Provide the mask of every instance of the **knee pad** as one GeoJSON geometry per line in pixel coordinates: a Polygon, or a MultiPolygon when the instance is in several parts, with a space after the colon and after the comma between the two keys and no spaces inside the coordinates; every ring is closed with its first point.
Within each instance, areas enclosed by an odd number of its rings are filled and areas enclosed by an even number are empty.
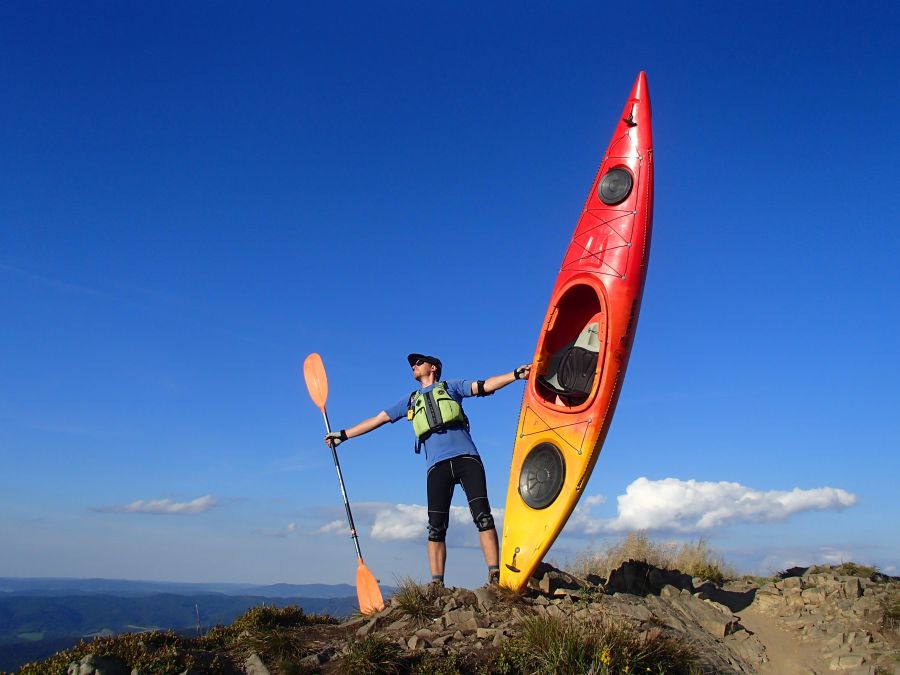
{"type": "Polygon", "coordinates": [[[429,511],[428,516],[428,540],[434,542],[445,542],[446,533],[449,523],[449,514],[440,512],[429,511]]]}
{"type": "Polygon", "coordinates": [[[446,526],[442,527],[436,527],[430,524],[429,523],[428,530],[428,540],[434,542],[445,542],[447,528],[446,526]]]}
{"type": "Polygon", "coordinates": [[[474,519],[477,526],[478,531],[481,532],[487,531],[495,529],[494,519],[490,513],[481,513],[474,519]]]}

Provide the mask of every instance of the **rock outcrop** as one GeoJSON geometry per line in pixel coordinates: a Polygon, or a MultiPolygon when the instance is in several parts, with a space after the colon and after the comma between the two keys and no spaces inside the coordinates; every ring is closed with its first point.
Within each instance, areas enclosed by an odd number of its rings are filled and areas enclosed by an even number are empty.
{"type": "Polygon", "coordinates": [[[798,568],[791,571],[797,576],[789,576],[761,587],[755,594],[754,605],[761,611],[774,616],[782,627],[796,635],[799,640],[820,644],[824,657],[829,660],[831,670],[849,672],[855,675],[874,675],[877,668],[888,673],[900,672],[888,635],[882,626],[885,602],[895,586],[867,578],[837,574],[834,568],[813,567],[808,569],[798,568]]]}
{"type": "MultiPolygon", "coordinates": [[[[547,565],[542,565],[525,595],[513,598],[494,588],[466,589],[442,589],[434,599],[436,616],[426,621],[412,619],[404,614],[395,601],[390,601],[383,611],[371,617],[353,619],[343,624],[344,629],[352,629],[355,639],[377,634],[388,637],[408,652],[420,650],[436,655],[452,652],[458,654],[498,647],[516,634],[523,618],[544,615],[579,621],[601,620],[628,624],[641,635],[660,634],[679,638],[691,645],[700,658],[700,666],[704,672],[727,673],[754,673],[767,658],[764,646],[741,625],[739,616],[727,605],[710,598],[710,584],[695,588],[690,576],[637,562],[628,562],[612,573],[608,582],[601,585],[582,580],[547,565]]],[[[350,649],[346,645],[333,656],[338,659],[350,649]]],[[[751,601],[742,594],[731,594],[745,599],[744,608],[751,601]]],[[[318,659],[324,663],[326,655],[320,654],[318,659]]]]}

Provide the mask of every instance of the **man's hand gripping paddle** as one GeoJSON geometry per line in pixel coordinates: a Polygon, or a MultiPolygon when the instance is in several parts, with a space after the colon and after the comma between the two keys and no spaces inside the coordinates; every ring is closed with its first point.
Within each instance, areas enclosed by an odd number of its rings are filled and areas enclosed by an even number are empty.
{"type": "MultiPolygon", "coordinates": [[[[344,502],[348,522],[359,562],[357,570],[357,592],[360,610],[364,614],[384,610],[384,601],[376,579],[369,569],[364,565],[357,534],[354,524],[336,450],[333,446],[331,450],[344,502]]],[[[312,353],[305,359],[303,368],[305,381],[310,395],[314,403],[322,412],[327,433],[331,433],[326,407],[328,392],[327,377],[320,354],[312,353]]]]}

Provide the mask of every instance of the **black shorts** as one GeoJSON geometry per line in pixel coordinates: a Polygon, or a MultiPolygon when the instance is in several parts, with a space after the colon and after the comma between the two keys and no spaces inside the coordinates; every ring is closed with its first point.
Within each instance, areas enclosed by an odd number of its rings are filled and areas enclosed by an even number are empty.
{"type": "Polygon", "coordinates": [[[458,482],[466,494],[472,518],[480,532],[494,530],[494,524],[487,495],[486,480],[483,464],[477,455],[462,455],[439,462],[430,468],[427,475],[428,529],[430,541],[441,542],[445,540],[449,519],[450,506],[455,486],[458,482]]]}

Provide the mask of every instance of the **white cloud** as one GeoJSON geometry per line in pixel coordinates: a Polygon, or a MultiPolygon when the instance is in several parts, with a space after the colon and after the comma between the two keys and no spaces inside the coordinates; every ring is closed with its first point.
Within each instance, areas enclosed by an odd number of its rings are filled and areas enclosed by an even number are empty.
{"type": "Polygon", "coordinates": [[[699,533],[738,523],[764,523],[782,521],[798,513],[814,510],[840,510],[857,504],[857,496],[842,489],[827,487],[808,489],[795,488],[790,491],[761,491],[733,482],[709,482],[671,478],[653,481],[642,476],[631,483],[624,494],[617,497],[617,516],[611,519],[596,519],[590,516],[590,508],[599,502],[596,497],[587,497],[573,515],[572,526],[586,534],[611,533],[639,530],[661,530],[682,533],[699,533]]]}
{"type": "Polygon", "coordinates": [[[218,499],[211,495],[206,495],[188,502],[175,502],[170,499],[156,500],[138,500],[126,505],[119,505],[95,508],[97,511],[117,513],[134,513],[179,515],[203,513],[218,505],[218,499]]]}
{"type": "MultiPolygon", "coordinates": [[[[369,526],[368,536],[380,541],[396,541],[423,540],[427,535],[427,526],[428,518],[426,506],[414,504],[363,503],[353,506],[354,520],[360,533],[369,526]]],[[[456,543],[461,533],[474,533],[475,529],[469,508],[460,506],[450,506],[450,527],[448,533],[456,543]]],[[[345,519],[330,521],[311,533],[322,535],[347,533],[348,525],[345,519]]],[[[491,509],[498,531],[502,526],[502,509],[491,509]]]]}
{"type": "MultiPolygon", "coordinates": [[[[376,513],[371,532],[373,538],[382,541],[411,540],[424,538],[426,532],[428,517],[426,506],[398,504],[387,505],[376,513]]],[[[471,514],[467,507],[450,506],[450,524],[464,525],[471,522],[471,514]]]]}
{"type": "MultiPolygon", "coordinates": [[[[418,505],[395,504],[397,505],[387,505],[375,514],[375,520],[370,534],[373,538],[382,541],[411,540],[422,537],[427,519],[427,507],[418,505]]],[[[453,516],[453,511],[460,507],[451,507],[451,520],[453,516]]]]}
{"type": "Polygon", "coordinates": [[[601,505],[605,503],[607,499],[602,495],[599,494],[585,497],[581,503],[585,506],[589,507],[597,505],[601,505]]]}

